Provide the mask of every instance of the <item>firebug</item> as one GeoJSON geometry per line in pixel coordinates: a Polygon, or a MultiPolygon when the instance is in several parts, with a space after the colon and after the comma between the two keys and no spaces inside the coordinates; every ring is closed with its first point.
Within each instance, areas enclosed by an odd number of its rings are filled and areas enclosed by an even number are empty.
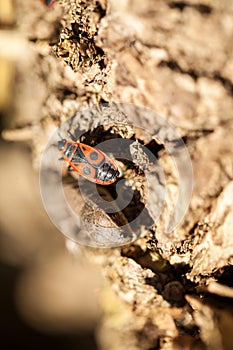
{"type": "Polygon", "coordinates": [[[80,174],[88,180],[97,184],[105,185],[109,185],[113,183],[117,180],[119,173],[118,169],[116,165],[105,153],[98,149],[82,143],[74,141],[75,139],[71,133],[69,133],[73,141],[69,141],[63,138],[58,143],[58,149],[61,151],[62,155],[61,159],[68,163],[68,170],[73,170],[80,174]]]}

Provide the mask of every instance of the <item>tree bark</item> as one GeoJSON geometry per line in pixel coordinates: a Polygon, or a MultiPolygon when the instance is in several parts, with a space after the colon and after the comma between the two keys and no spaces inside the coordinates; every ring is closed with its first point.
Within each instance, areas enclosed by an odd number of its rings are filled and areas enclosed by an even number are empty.
{"type": "MultiPolygon", "coordinates": [[[[52,129],[77,112],[98,106],[113,106],[115,117],[122,112],[127,117],[127,105],[135,106],[131,115],[131,124],[116,130],[122,138],[131,139],[145,146],[150,145],[163,168],[168,198],[159,222],[151,227],[142,237],[130,245],[120,249],[102,250],[83,249],[84,253],[100,267],[109,283],[107,296],[103,293],[104,316],[97,333],[100,349],[230,349],[232,338],[230,330],[233,322],[230,300],[233,296],[232,279],[233,235],[233,150],[233,9],[231,1],[201,1],[127,0],[123,1],[107,0],[58,0],[51,9],[33,1],[29,4],[17,2],[17,20],[21,43],[18,53],[16,68],[18,79],[13,105],[7,108],[14,115],[7,127],[19,126],[20,130],[5,130],[5,138],[29,140],[32,147],[34,168],[38,169],[41,152],[52,129]],[[157,120],[152,117],[148,120],[144,113],[144,107],[154,111],[175,128],[184,141],[192,161],[194,185],[190,204],[182,223],[169,236],[163,229],[170,211],[169,203],[176,198],[179,185],[175,168],[165,147],[158,141],[157,120]],[[150,132],[144,136],[135,126],[139,124],[150,132]],[[23,53],[23,44],[26,48],[27,58],[23,53]]],[[[90,129],[90,138],[102,141],[104,132],[109,132],[109,126],[99,135],[98,123],[102,123],[103,114],[101,109],[93,118],[81,121],[79,127],[90,129]]],[[[122,167],[129,179],[137,176],[141,202],[146,203],[145,193],[141,189],[143,185],[139,171],[122,167]]],[[[74,189],[66,184],[67,197],[74,198],[74,189]]],[[[87,215],[87,208],[83,203],[82,216],[87,215]]],[[[112,224],[116,227],[121,219],[117,218],[112,224]]],[[[156,204],[156,198],[152,195],[152,206],[156,204]]]]}

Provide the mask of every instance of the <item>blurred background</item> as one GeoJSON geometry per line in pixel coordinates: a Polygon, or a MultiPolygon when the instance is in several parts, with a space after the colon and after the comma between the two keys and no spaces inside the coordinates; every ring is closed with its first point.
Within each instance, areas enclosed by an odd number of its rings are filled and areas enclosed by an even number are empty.
{"type": "Polygon", "coordinates": [[[102,283],[98,270],[87,261],[77,246],[69,247],[75,250],[73,254],[68,251],[64,237],[54,227],[47,217],[42,205],[39,190],[38,176],[34,173],[31,167],[30,150],[19,143],[11,144],[1,140],[0,156],[1,162],[1,197],[0,204],[1,216],[0,223],[1,227],[0,238],[0,277],[1,281],[0,296],[0,340],[4,349],[20,347],[26,349],[56,346],[57,349],[96,349],[94,332],[101,316],[99,302],[98,291],[102,283]]]}
{"type": "MultiPolygon", "coordinates": [[[[0,149],[1,170],[0,175],[0,279],[1,283],[0,292],[0,343],[2,349],[13,349],[17,348],[30,349],[52,348],[61,349],[97,349],[95,333],[101,318],[101,313],[99,291],[103,283],[99,270],[86,259],[80,247],[67,243],[65,239],[49,220],[41,202],[38,172],[32,168],[38,168],[39,160],[32,152],[32,143],[38,141],[29,128],[27,133],[27,127],[41,118],[41,103],[46,93],[46,88],[40,84],[37,74],[32,70],[32,66],[39,57],[31,50],[23,36],[18,25],[18,11],[27,11],[20,1],[0,0],[0,75],[1,79],[0,90],[0,126],[1,130],[0,149]],[[18,130],[7,133],[14,128],[18,130]]],[[[28,10],[37,12],[37,16],[48,15],[40,1],[30,1],[28,10]]],[[[47,45],[44,45],[45,57],[47,52],[47,45]]]]}

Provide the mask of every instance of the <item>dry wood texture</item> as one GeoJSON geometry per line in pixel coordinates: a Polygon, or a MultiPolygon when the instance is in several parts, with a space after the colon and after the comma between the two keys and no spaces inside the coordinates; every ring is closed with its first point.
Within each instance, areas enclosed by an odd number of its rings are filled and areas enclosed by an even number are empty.
{"type": "MultiPolygon", "coordinates": [[[[131,120],[132,124],[115,130],[122,138],[134,140],[137,154],[141,152],[139,145],[151,145],[163,167],[169,199],[159,223],[155,225],[140,239],[122,249],[100,250],[83,249],[83,253],[102,271],[110,284],[100,292],[104,314],[96,332],[100,350],[129,349],[207,349],[211,350],[232,349],[233,306],[232,302],[233,254],[233,45],[233,5],[231,0],[202,1],[136,0],[58,0],[51,8],[47,8],[38,1],[24,1],[16,0],[12,20],[1,18],[3,29],[0,33],[1,49],[0,63],[6,88],[0,100],[1,108],[8,119],[4,119],[5,129],[3,135],[5,139],[27,141],[32,151],[34,168],[38,170],[41,153],[51,131],[63,121],[80,111],[98,106],[113,105],[112,129],[119,113],[127,113],[123,106],[119,111],[117,103],[136,106],[131,120]],[[142,111],[147,106],[173,124],[185,142],[192,161],[194,186],[190,205],[182,224],[168,237],[161,228],[169,212],[169,200],[176,196],[178,184],[175,169],[165,149],[156,142],[156,119],[148,119],[142,111]],[[142,135],[134,125],[139,125],[149,130],[153,136],[142,135]]],[[[104,218],[85,203],[81,205],[71,181],[64,184],[66,194],[78,212],[84,216],[107,223],[110,217],[104,218]]],[[[101,106],[94,115],[80,121],[79,127],[90,130],[89,139],[99,142],[111,131],[106,127],[102,131],[96,127],[103,117],[101,106]]],[[[126,178],[133,178],[131,185],[139,191],[141,204],[145,202],[144,179],[141,173],[123,164],[122,169],[126,178]]],[[[112,225],[116,226],[122,217],[115,218],[112,225]]],[[[146,164],[147,160],[142,153],[142,164],[146,164]]],[[[152,203],[157,201],[152,194],[152,203]]]]}

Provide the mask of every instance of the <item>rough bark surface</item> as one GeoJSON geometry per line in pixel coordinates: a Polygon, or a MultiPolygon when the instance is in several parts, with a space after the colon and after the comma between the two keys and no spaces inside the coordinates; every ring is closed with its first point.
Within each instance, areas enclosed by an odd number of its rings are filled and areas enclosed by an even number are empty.
{"type": "MultiPolygon", "coordinates": [[[[9,75],[15,78],[13,103],[4,103],[5,113],[10,116],[3,134],[5,139],[27,141],[32,150],[34,168],[38,170],[41,153],[51,131],[63,121],[86,108],[118,103],[149,107],[175,126],[185,143],[192,161],[194,184],[191,202],[182,224],[169,237],[163,232],[163,224],[170,210],[169,201],[176,196],[178,183],[175,169],[169,159],[169,155],[161,145],[155,144],[156,134],[155,119],[149,119],[135,107],[132,126],[124,125],[116,131],[120,136],[151,147],[161,163],[167,180],[168,201],[159,223],[155,225],[142,237],[132,244],[121,249],[105,250],[82,248],[83,254],[101,269],[109,284],[100,291],[104,315],[96,331],[99,349],[207,349],[212,350],[231,349],[233,317],[232,299],[233,227],[233,79],[233,2],[226,0],[209,1],[129,0],[58,0],[52,8],[47,8],[38,1],[17,1],[15,11],[16,31],[1,33],[3,50],[10,59],[14,56],[14,68],[9,75]],[[152,137],[141,134],[134,125],[140,125],[150,130],[152,137]],[[15,56],[15,44],[19,48],[15,56]]],[[[110,218],[91,210],[84,202],[81,209],[79,195],[71,180],[64,184],[66,193],[75,210],[85,216],[87,221],[91,219],[115,226],[131,214],[124,212],[124,217],[110,218]]],[[[101,107],[94,115],[80,121],[80,127],[90,129],[89,138],[97,143],[109,135],[109,127],[101,131],[97,126],[103,116],[101,107]]],[[[141,203],[145,202],[144,179],[139,171],[121,164],[125,177],[133,180],[129,186],[137,188],[141,203]]],[[[127,111],[114,109],[113,128],[117,115],[127,115],[127,111]]]]}

